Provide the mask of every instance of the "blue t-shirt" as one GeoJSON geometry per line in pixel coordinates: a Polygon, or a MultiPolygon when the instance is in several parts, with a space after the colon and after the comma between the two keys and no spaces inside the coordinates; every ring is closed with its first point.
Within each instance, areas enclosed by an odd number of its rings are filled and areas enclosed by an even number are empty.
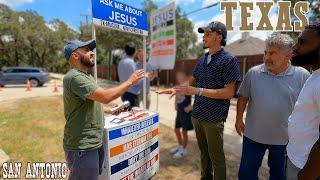
{"type": "MultiPolygon", "coordinates": [[[[151,64],[149,63],[147,63],[146,66],[146,72],[148,73],[152,73],[153,69],[154,70],[151,64]]],[[[146,85],[146,91],[148,95],[150,91],[150,80],[151,79],[147,78],[146,85]]],[[[143,65],[138,62],[137,61],[136,66],[137,70],[143,69],[143,65]]],[[[140,92],[143,92],[143,83],[141,83],[140,90],[141,88],[140,92]]]]}
{"type": "Polygon", "coordinates": [[[183,109],[191,104],[191,96],[187,95],[177,94],[176,96],[176,100],[178,107],[178,109],[183,109]]]}
{"type": "MultiPolygon", "coordinates": [[[[136,64],[133,59],[133,58],[129,56],[125,56],[122,60],[121,59],[118,65],[118,74],[120,82],[121,83],[122,83],[128,80],[133,73],[137,70],[136,64]]],[[[140,85],[141,87],[142,81],[141,79],[137,84],[131,87],[126,91],[128,92],[137,95],[139,95],[141,92],[140,85]]]]}

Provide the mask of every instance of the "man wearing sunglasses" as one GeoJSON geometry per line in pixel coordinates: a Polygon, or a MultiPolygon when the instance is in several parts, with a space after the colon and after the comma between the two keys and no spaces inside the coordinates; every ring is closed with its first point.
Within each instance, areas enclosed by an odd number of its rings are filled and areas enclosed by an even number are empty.
{"type": "Polygon", "coordinates": [[[90,70],[94,65],[94,55],[93,50],[96,46],[95,40],[91,40],[87,42],[76,40],[68,42],[64,48],[64,55],[70,65],[70,69],[63,79],[63,90],[64,112],[66,122],[64,132],[63,146],[65,151],[65,156],[70,172],[69,179],[75,179],[79,180],[84,179],[98,179],[99,174],[102,172],[105,153],[103,145],[103,133],[104,119],[102,103],[106,104],[119,97],[126,92],[126,90],[137,83],[140,79],[144,77],[144,71],[140,70],[135,72],[124,82],[118,86],[113,88],[105,89],[98,86],[93,77],[89,74],[90,70]]]}

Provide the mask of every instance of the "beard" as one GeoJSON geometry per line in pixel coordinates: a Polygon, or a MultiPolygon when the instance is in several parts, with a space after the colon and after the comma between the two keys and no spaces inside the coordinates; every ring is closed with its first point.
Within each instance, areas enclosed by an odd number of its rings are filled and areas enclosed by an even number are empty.
{"type": "Polygon", "coordinates": [[[82,64],[87,67],[90,68],[94,66],[94,62],[92,62],[89,58],[84,55],[79,53],[80,57],[80,60],[81,64],[82,64]]]}
{"type": "Polygon", "coordinates": [[[313,65],[317,65],[315,66],[320,67],[320,49],[316,49],[316,50],[310,52],[310,53],[302,55],[297,55],[292,57],[291,60],[291,64],[296,66],[313,65]]]}

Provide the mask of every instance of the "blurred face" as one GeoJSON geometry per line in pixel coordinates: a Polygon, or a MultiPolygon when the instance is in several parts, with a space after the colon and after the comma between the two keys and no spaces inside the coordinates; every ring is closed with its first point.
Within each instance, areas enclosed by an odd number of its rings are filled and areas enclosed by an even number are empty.
{"type": "Polygon", "coordinates": [[[185,73],[181,72],[177,72],[176,75],[176,79],[177,83],[181,85],[187,82],[188,81],[188,77],[185,73]]]}
{"type": "Polygon", "coordinates": [[[89,68],[94,66],[94,54],[89,48],[85,46],[86,47],[81,47],[77,49],[73,52],[73,55],[76,60],[80,60],[77,62],[79,62],[83,65],[87,67],[89,67],[89,68]]]}
{"type": "Polygon", "coordinates": [[[143,50],[141,49],[137,51],[135,55],[137,61],[141,64],[143,64],[143,50]]]}
{"type": "Polygon", "coordinates": [[[209,31],[205,31],[203,37],[203,46],[204,50],[206,48],[210,48],[216,46],[216,45],[221,43],[222,37],[222,35],[221,35],[216,32],[209,31]]]}
{"type": "Polygon", "coordinates": [[[290,59],[292,55],[292,51],[285,51],[281,50],[280,46],[276,45],[271,45],[273,46],[266,46],[264,57],[264,62],[268,70],[275,73],[281,73],[280,70],[286,70],[284,69],[288,66],[289,60],[290,59]]]}

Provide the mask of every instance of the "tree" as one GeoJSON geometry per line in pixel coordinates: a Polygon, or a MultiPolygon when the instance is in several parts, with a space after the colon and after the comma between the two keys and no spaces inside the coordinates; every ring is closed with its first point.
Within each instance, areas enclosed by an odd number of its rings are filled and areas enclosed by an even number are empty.
{"type": "MultiPolygon", "coordinates": [[[[197,43],[197,36],[195,32],[193,30],[193,25],[192,23],[187,17],[182,15],[181,8],[178,6],[176,9],[176,38],[177,42],[176,47],[177,45],[176,58],[178,60],[183,60],[187,58],[189,53],[193,54],[198,56],[198,55],[203,53],[203,48],[198,44],[197,43]]],[[[159,8],[157,6],[153,1],[150,0],[146,0],[142,2],[142,9],[148,13],[149,19],[151,18],[151,12],[159,8]]],[[[150,44],[150,35],[147,40],[147,44],[150,44]]],[[[150,28],[150,21],[149,23],[149,30],[150,28]]],[[[150,29],[149,31],[149,36],[150,34],[150,29]]]]}
{"type": "Polygon", "coordinates": [[[0,38],[1,44],[1,66],[5,65],[9,65],[13,66],[14,65],[18,66],[22,60],[24,55],[21,51],[20,49],[24,49],[24,45],[25,39],[22,34],[21,31],[20,22],[21,24],[21,19],[18,13],[13,12],[8,6],[1,4],[0,5],[0,30],[1,40],[0,38]]]}
{"type": "Polygon", "coordinates": [[[197,36],[195,32],[193,31],[194,27],[192,23],[187,17],[182,15],[180,7],[177,7],[176,12],[176,16],[177,22],[176,26],[177,36],[176,35],[177,43],[177,53],[176,58],[179,60],[183,60],[187,58],[189,53],[196,55],[202,54],[203,52],[203,48],[198,44],[197,43],[197,36]]]}
{"type": "Polygon", "coordinates": [[[0,5],[0,67],[5,66],[36,66],[51,69],[55,67],[55,64],[62,64],[59,62],[63,57],[63,47],[68,40],[75,39],[78,35],[75,31],[70,28],[63,22],[57,19],[53,20],[47,24],[44,20],[37,12],[29,10],[20,12],[12,11],[8,6],[1,4],[0,5]]]}

